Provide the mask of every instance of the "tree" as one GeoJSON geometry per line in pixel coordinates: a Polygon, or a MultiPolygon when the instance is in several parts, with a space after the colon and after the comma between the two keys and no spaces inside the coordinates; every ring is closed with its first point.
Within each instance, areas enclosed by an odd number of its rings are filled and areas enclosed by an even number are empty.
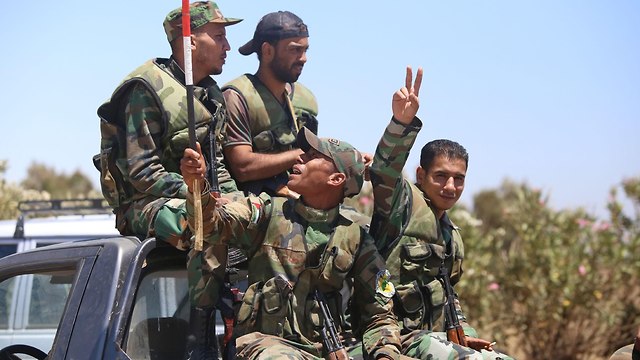
{"type": "Polygon", "coordinates": [[[27,178],[20,183],[26,189],[30,189],[38,191],[44,191],[50,194],[52,198],[58,198],[62,199],[69,198],[84,198],[96,192],[89,178],[78,170],[69,175],[64,173],[60,173],[53,168],[36,162],[31,164],[27,171],[27,178]]]}
{"type": "Polygon", "coordinates": [[[18,202],[25,200],[44,200],[49,198],[49,193],[33,190],[25,189],[15,184],[6,181],[4,177],[7,169],[7,160],[0,160],[0,219],[15,219],[18,215],[18,202]]]}
{"type": "Polygon", "coordinates": [[[69,175],[59,173],[54,169],[43,164],[33,163],[28,169],[27,178],[18,185],[5,180],[5,175],[7,167],[7,160],[0,160],[0,219],[15,219],[18,215],[18,205],[20,201],[81,198],[98,198],[102,196],[93,186],[89,178],[78,170],[69,175]]]}

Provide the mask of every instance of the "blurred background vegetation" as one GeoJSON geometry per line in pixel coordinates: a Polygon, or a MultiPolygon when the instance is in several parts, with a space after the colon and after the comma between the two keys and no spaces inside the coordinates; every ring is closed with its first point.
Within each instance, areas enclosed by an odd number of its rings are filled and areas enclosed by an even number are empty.
{"type": "MultiPolygon", "coordinates": [[[[497,348],[519,359],[587,360],[608,358],[617,348],[631,343],[640,323],[640,177],[623,180],[612,188],[608,204],[608,218],[597,218],[581,209],[557,211],[549,207],[547,195],[526,184],[505,180],[498,189],[489,189],[474,195],[471,210],[457,205],[450,213],[451,218],[462,229],[465,246],[464,275],[460,284],[456,286],[465,313],[482,338],[497,341],[497,348]],[[623,210],[622,203],[631,204],[631,209],[623,210]]],[[[93,188],[91,180],[80,172],[65,174],[42,164],[35,163],[30,166],[26,179],[19,184],[8,183],[4,178],[7,162],[0,160],[0,219],[16,219],[18,201],[101,197],[99,190],[93,188]]],[[[348,204],[370,216],[373,205],[370,185],[358,196],[347,200],[348,204]]]]}
{"type": "Polygon", "coordinates": [[[94,188],[92,181],[88,176],[78,171],[68,174],[56,171],[55,169],[46,165],[38,163],[33,163],[28,167],[26,179],[17,184],[11,183],[5,180],[4,176],[8,165],[6,160],[0,160],[0,219],[16,219],[18,216],[18,205],[19,201],[34,200],[98,198],[103,197],[100,191],[94,188]]]}

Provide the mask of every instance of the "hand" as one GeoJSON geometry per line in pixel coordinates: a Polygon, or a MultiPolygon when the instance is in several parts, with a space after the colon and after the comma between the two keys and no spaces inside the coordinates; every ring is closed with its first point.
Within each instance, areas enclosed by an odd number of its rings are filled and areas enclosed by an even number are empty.
{"type": "Polygon", "coordinates": [[[489,351],[493,351],[493,345],[495,345],[495,342],[490,342],[486,340],[468,336],[465,337],[467,344],[467,346],[477,351],[485,350],[489,351]]]}
{"type": "Polygon", "coordinates": [[[183,157],[180,162],[180,170],[184,180],[188,187],[188,191],[192,193],[195,179],[200,180],[200,184],[203,184],[206,172],[206,164],[201,151],[201,147],[199,143],[196,143],[197,151],[187,147],[184,152],[183,157]]]}
{"type": "Polygon", "coordinates": [[[370,181],[370,174],[369,169],[373,161],[374,156],[370,153],[362,153],[363,160],[365,167],[364,176],[364,180],[366,181],[370,181]]]}
{"type": "Polygon", "coordinates": [[[406,73],[405,86],[394,93],[392,101],[392,109],[394,118],[403,124],[408,125],[416,115],[419,107],[419,92],[421,85],[423,74],[423,69],[419,67],[417,73],[414,83],[413,81],[412,68],[407,65],[406,73]]]}

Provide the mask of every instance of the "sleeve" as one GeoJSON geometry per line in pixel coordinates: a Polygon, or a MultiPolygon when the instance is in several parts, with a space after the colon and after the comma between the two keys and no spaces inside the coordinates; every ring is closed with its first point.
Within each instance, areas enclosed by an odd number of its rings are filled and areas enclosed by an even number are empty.
{"type": "Polygon", "coordinates": [[[223,147],[234,145],[252,145],[252,136],[247,106],[243,98],[236,90],[229,88],[223,92],[227,109],[228,118],[227,123],[226,135],[223,147]]]}
{"type": "Polygon", "coordinates": [[[388,273],[383,259],[378,253],[372,240],[368,234],[364,234],[360,249],[351,273],[354,277],[354,291],[352,301],[357,326],[356,333],[362,335],[364,349],[370,358],[377,358],[383,355],[393,358],[399,356],[401,349],[400,329],[393,311],[393,305],[392,298],[395,290],[388,278],[388,273]]]}
{"type": "MultiPolygon", "coordinates": [[[[239,248],[250,256],[257,250],[264,240],[265,229],[270,219],[272,205],[270,195],[264,194],[257,196],[241,197],[222,206],[216,206],[216,199],[206,191],[201,195],[203,214],[204,240],[211,245],[223,244],[239,248]]],[[[187,210],[189,226],[194,232],[195,226],[193,199],[193,194],[187,193],[187,210]]]]}
{"type": "Polygon", "coordinates": [[[160,146],[161,137],[164,130],[161,113],[154,99],[144,85],[135,84],[130,91],[125,109],[126,139],[127,174],[129,181],[136,190],[142,193],[159,197],[180,198],[186,198],[187,188],[180,173],[168,172],[162,164],[162,150],[160,146]]]}
{"type": "MultiPolygon", "coordinates": [[[[374,201],[373,217],[371,225],[371,233],[378,242],[379,249],[387,236],[394,239],[398,232],[389,228],[394,220],[401,221],[397,216],[392,216],[393,213],[403,212],[404,206],[401,200],[407,198],[406,189],[402,184],[404,180],[402,172],[411,149],[415,142],[418,133],[422,126],[422,122],[416,116],[410,125],[404,125],[393,118],[388,125],[376,149],[373,161],[369,170],[373,189],[374,201]]],[[[395,228],[400,229],[402,224],[398,223],[395,228]]]]}

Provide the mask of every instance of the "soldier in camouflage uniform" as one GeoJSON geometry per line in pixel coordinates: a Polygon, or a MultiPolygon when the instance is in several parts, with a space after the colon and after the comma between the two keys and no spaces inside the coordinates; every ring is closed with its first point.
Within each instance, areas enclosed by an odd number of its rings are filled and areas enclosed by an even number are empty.
{"type": "MultiPolygon", "coordinates": [[[[314,295],[316,291],[323,293],[339,334],[344,330],[344,313],[341,290],[349,278],[354,284],[352,302],[354,310],[352,317],[357,338],[362,341],[353,350],[373,358],[397,358],[400,354],[400,336],[398,324],[392,310],[393,285],[389,283],[384,261],[377,252],[373,240],[364,229],[343,216],[339,205],[346,197],[359,193],[363,182],[364,164],[360,153],[349,144],[335,139],[320,139],[304,127],[297,136],[297,144],[303,150],[302,163],[294,165],[287,186],[301,195],[298,199],[263,194],[248,197],[217,208],[215,198],[206,193],[201,194],[204,217],[205,241],[214,244],[231,244],[245,251],[249,260],[249,284],[238,313],[236,325],[238,357],[245,359],[320,359],[327,354],[320,334],[324,318],[314,295]]],[[[195,177],[204,181],[205,165],[200,154],[188,148],[180,166],[186,183],[191,184],[195,177]]],[[[189,223],[193,227],[193,193],[188,194],[189,223]]]]}
{"type": "Polygon", "coordinates": [[[462,146],[449,140],[438,140],[428,143],[422,150],[420,166],[417,170],[417,184],[412,184],[402,177],[402,170],[422,124],[416,115],[418,108],[418,94],[422,79],[422,69],[419,69],[414,84],[411,68],[407,67],[406,87],[393,94],[393,117],[379,143],[369,170],[374,192],[374,211],[370,232],[376,240],[376,246],[385,259],[396,289],[394,300],[394,310],[401,323],[403,338],[403,348],[419,348],[420,353],[428,353],[432,355],[431,359],[508,359],[505,355],[494,352],[489,341],[478,339],[475,330],[468,325],[457,301],[456,308],[465,333],[468,347],[460,346],[446,340],[444,329],[443,305],[445,301],[442,284],[436,277],[442,264],[449,270],[451,284],[456,284],[462,274],[462,262],[464,258],[463,243],[458,229],[447,216],[446,211],[456,203],[462,192],[468,164],[468,154],[462,146]]]}
{"type": "MultiPolygon", "coordinates": [[[[189,250],[191,234],[188,229],[185,203],[187,188],[179,171],[179,162],[189,142],[185,82],[181,7],[168,13],[163,24],[172,52],[171,58],[154,58],[130,73],[114,92],[110,100],[97,109],[101,120],[101,151],[99,158],[102,190],[105,197],[114,208],[117,229],[124,235],[133,235],[143,239],[151,237],[167,242],[180,249],[189,250]]],[[[191,34],[196,132],[199,142],[207,145],[204,152],[222,159],[221,145],[212,150],[209,145],[212,136],[220,143],[226,116],[224,100],[220,89],[210,75],[220,74],[230,46],[226,38],[226,26],[238,23],[242,19],[224,18],[215,2],[203,1],[190,4],[191,34]]],[[[202,288],[196,295],[190,287],[193,332],[200,332],[202,323],[208,322],[226,266],[215,259],[226,259],[226,249],[209,247],[202,252],[189,252],[190,277],[196,276],[202,288]]],[[[217,161],[217,172],[222,192],[237,191],[236,185],[221,161],[217,161]]],[[[205,343],[201,336],[198,341],[205,343]]]]}
{"type": "Polygon", "coordinates": [[[299,17],[289,11],[279,11],[264,15],[257,25],[253,38],[238,50],[243,55],[257,54],[259,66],[255,75],[245,74],[231,81],[223,86],[229,117],[226,140],[224,146],[225,159],[228,163],[230,170],[240,189],[255,195],[264,191],[272,195],[290,196],[286,186],[289,171],[294,164],[298,163],[302,151],[296,147],[296,136],[300,128],[305,126],[317,135],[317,119],[318,107],[315,97],[310,90],[297,81],[307,60],[306,54],[309,44],[307,27],[299,17]]]}

